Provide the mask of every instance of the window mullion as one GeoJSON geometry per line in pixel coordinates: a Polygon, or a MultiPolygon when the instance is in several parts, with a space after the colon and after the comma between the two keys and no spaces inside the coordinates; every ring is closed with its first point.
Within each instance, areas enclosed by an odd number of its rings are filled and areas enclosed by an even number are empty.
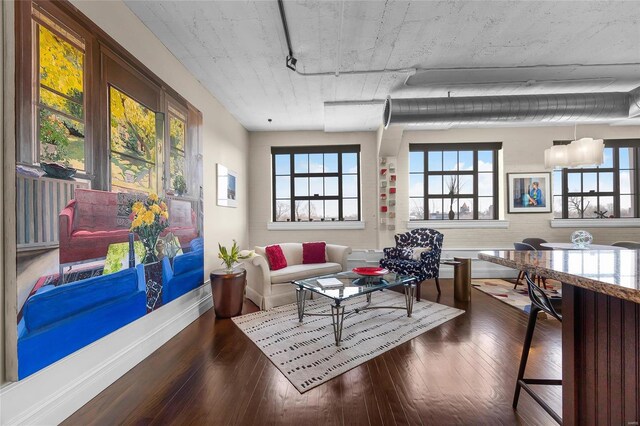
{"type": "Polygon", "coordinates": [[[479,177],[478,170],[478,151],[474,149],[473,154],[473,200],[474,204],[473,217],[474,221],[479,219],[478,208],[479,210],[479,202],[478,187],[479,189],[478,181],[479,177]]]}
{"type": "MultiPolygon", "coordinates": [[[[342,154],[338,152],[338,220],[344,220],[343,211],[343,175],[342,154]]],[[[359,153],[358,156],[358,163],[357,169],[359,174],[360,167],[359,166],[359,153]]],[[[359,178],[358,181],[359,184],[359,178]]]]}
{"type": "Polygon", "coordinates": [[[430,216],[429,205],[429,201],[430,195],[428,192],[428,167],[427,169],[428,156],[427,151],[423,151],[423,196],[423,219],[427,221],[430,216]]]}
{"type": "Polygon", "coordinates": [[[290,213],[291,221],[297,221],[298,217],[294,217],[295,209],[295,171],[294,166],[295,168],[294,154],[289,154],[290,160],[290,213]]]}

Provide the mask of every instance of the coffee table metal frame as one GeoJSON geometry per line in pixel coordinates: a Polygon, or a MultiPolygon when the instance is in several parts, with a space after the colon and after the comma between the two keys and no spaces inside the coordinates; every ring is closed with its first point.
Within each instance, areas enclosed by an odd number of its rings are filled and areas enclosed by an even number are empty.
{"type": "Polygon", "coordinates": [[[296,296],[299,322],[303,322],[304,316],[331,316],[336,346],[340,346],[344,321],[348,317],[363,311],[375,309],[406,309],[407,316],[411,318],[416,290],[416,277],[396,275],[394,281],[390,282],[383,277],[360,277],[353,274],[351,276],[341,273],[316,277],[309,279],[292,281],[292,285],[297,285],[296,296]],[[344,278],[352,280],[362,279],[364,284],[358,286],[362,291],[358,293],[344,297],[335,297],[328,295],[323,291],[339,289],[339,287],[328,288],[324,289],[320,285],[314,286],[308,282],[322,278],[344,278]],[[405,301],[405,306],[371,306],[372,292],[380,291],[399,286],[403,286],[405,301]],[[305,311],[306,299],[309,292],[321,295],[333,300],[330,314],[309,313],[305,311]],[[366,305],[346,311],[342,302],[355,297],[366,295],[366,305]],[[381,279],[387,285],[380,286],[381,279]]]}

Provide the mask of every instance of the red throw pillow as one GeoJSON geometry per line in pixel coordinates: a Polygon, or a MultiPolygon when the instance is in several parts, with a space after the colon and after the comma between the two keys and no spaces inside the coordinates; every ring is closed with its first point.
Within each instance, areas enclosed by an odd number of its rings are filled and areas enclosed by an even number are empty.
{"type": "Polygon", "coordinates": [[[326,242],[310,242],[308,243],[303,243],[303,264],[326,263],[326,242]]]}
{"type": "Polygon", "coordinates": [[[287,262],[282,250],[282,248],[278,245],[273,245],[265,247],[265,252],[268,262],[270,266],[270,270],[278,270],[287,267],[287,262]]]}

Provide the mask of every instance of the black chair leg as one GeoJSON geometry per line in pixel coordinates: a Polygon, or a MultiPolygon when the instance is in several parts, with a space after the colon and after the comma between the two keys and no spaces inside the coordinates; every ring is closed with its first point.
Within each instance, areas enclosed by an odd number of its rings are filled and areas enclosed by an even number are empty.
{"type": "Polygon", "coordinates": [[[423,281],[419,282],[418,282],[416,286],[416,301],[420,301],[421,297],[421,289],[423,281]]]}
{"type": "Polygon", "coordinates": [[[440,296],[441,292],[439,281],[439,278],[437,277],[436,276],[435,280],[437,291],[440,296]]]}
{"type": "Polygon", "coordinates": [[[518,287],[516,286],[522,283],[520,282],[523,277],[524,274],[523,271],[519,271],[518,274],[515,285],[514,286],[514,290],[518,287]]]}
{"type": "Polygon", "coordinates": [[[534,332],[538,313],[541,310],[532,304],[530,310],[527,330],[523,347],[516,385],[513,402],[513,409],[517,408],[521,387],[520,381],[524,378],[524,375],[534,332]]]}

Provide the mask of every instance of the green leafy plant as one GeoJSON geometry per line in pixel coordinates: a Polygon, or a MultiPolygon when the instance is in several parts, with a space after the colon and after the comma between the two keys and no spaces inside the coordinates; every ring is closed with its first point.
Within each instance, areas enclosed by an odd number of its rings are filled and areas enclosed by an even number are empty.
{"type": "Polygon", "coordinates": [[[60,163],[64,165],[68,164],[69,131],[65,126],[63,121],[53,114],[48,113],[44,109],[40,109],[40,122],[39,133],[40,143],[43,144],[41,158],[46,161],[60,163]]]}
{"type": "Polygon", "coordinates": [[[177,175],[174,179],[173,183],[173,187],[176,192],[177,192],[179,196],[187,192],[187,187],[186,182],[183,176],[181,175],[177,175]]]}
{"type": "Polygon", "coordinates": [[[218,257],[222,260],[222,264],[226,266],[226,271],[232,271],[235,263],[236,263],[241,259],[247,259],[252,256],[253,252],[250,252],[246,254],[241,254],[237,242],[233,239],[233,244],[230,250],[218,243],[219,248],[219,252],[218,257]]]}

